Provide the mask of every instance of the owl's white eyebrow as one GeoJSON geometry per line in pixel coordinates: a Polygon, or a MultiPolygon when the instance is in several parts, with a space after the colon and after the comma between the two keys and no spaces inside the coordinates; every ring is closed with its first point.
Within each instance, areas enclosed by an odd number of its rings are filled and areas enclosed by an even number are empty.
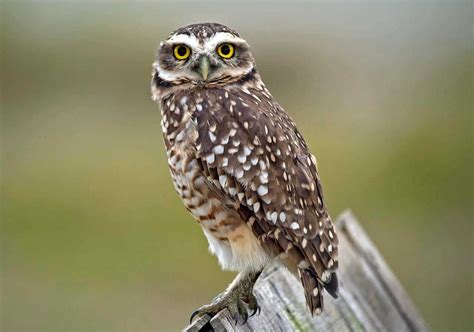
{"type": "Polygon", "coordinates": [[[173,44],[185,44],[194,49],[203,47],[201,46],[200,45],[198,39],[193,35],[181,34],[177,34],[172,36],[165,42],[173,44]]]}
{"type": "Polygon", "coordinates": [[[200,44],[199,40],[193,35],[181,34],[177,34],[170,37],[166,42],[172,44],[185,44],[194,49],[205,49],[209,51],[213,50],[218,45],[224,42],[238,44],[247,43],[243,39],[236,36],[230,33],[224,32],[218,32],[207,40],[206,41],[204,46],[200,44]]]}
{"type": "Polygon", "coordinates": [[[218,45],[224,42],[235,44],[239,44],[246,43],[243,39],[236,36],[230,33],[224,32],[218,32],[206,42],[206,48],[209,49],[214,49],[218,45]]]}

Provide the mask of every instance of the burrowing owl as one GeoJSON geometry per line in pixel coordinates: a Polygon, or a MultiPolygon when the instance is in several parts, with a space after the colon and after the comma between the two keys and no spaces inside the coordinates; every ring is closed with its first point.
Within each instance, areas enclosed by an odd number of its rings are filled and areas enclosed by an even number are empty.
{"type": "Polygon", "coordinates": [[[223,25],[214,23],[203,23],[186,26],[176,30],[161,44],[153,65],[152,80],[152,97],[161,107],[162,125],[169,166],[175,188],[187,208],[200,225],[209,243],[209,250],[216,256],[223,269],[239,271],[238,275],[229,287],[209,304],[198,309],[192,316],[213,315],[225,307],[237,318],[248,319],[247,308],[255,313],[259,306],[252,292],[253,287],[263,268],[274,259],[280,262],[301,279],[304,289],[308,308],[312,314],[320,314],[323,307],[323,288],[333,296],[337,297],[338,281],[335,273],[338,263],[338,240],[332,223],[325,206],[316,161],[295,124],[266,88],[258,72],[247,42],[235,31],[223,25]]]}

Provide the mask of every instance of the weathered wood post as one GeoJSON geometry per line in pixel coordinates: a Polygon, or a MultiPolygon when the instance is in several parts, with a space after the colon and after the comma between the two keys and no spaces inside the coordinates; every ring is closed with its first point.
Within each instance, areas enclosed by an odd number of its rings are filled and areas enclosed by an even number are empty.
{"type": "Polygon", "coordinates": [[[236,325],[226,309],[211,319],[202,317],[186,328],[185,331],[374,331],[429,331],[427,326],[391,270],[350,211],[345,211],[336,221],[340,243],[339,253],[340,257],[339,273],[340,287],[339,299],[334,300],[329,296],[325,296],[325,309],[321,316],[312,318],[306,309],[303,290],[299,281],[287,271],[274,265],[266,268],[253,290],[261,307],[261,313],[250,318],[245,325],[236,325]]]}

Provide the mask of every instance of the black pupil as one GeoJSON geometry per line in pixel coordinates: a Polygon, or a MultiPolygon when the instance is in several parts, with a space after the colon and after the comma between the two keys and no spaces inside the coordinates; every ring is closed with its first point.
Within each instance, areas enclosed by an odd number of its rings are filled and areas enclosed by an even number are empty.
{"type": "Polygon", "coordinates": [[[229,45],[224,45],[221,47],[221,51],[224,55],[228,55],[230,53],[230,49],[229,45]]]}
{"type": "Polygon", "coordinates": [[[178,55],[181,56],[185,56],[187,52],[187,51],[186,47],[182,46],[179,46],[177,50],[178,55]]]}

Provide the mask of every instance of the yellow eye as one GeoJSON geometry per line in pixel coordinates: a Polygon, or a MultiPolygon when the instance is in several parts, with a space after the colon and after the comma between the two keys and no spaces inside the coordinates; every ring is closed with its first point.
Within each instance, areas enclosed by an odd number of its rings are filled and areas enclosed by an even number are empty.
{"type": "Polygon", "coordinates": [[[222,43],[224,44],[219,45],[217,49],[217,52],[219,56],[225,59],[227,59],[231,58],[234,54],[234,47],[232,44],[226,43],[222,43]]]}
{"type": "Polygon", "coordinates": [[[177,45],[176,47],[175,45],[173,52],[176,59],[181,60],[185,60],[190,56],[191,52],[190,48],[184,45],[177,45]]]}

